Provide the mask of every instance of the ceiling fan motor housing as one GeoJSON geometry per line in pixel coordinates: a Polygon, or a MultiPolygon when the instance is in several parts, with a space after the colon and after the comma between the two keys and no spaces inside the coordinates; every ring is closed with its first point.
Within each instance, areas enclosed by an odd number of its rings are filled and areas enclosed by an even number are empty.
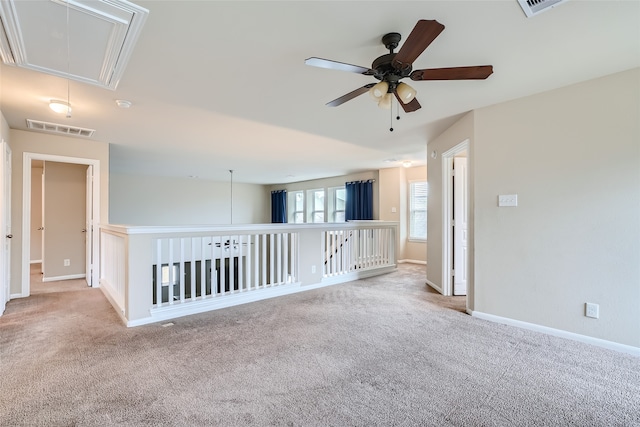
{"type": "Polygon", "coordinates": [[[383,55],[374,60],[371,67],[375,72],[374,77],[379,80],[389,82],[389,92],[392,93],[397,85],[400,79],[408,77],[412,70],[411,66],[401,69],[397,69],[393,67],[392,62],[396,55],[393,51],[398,45],[401,39],[401,34],[394,32],[385,34],[382,38],[382,42],[391,53],[383,55]]]}
{"type": "Polygon", "coordinates": [[[375,72],[374,77],[379,80],[388,82],[390,86],[394,86],[403,78],[408,77],[412,70],[411,66],[401,69],[397,69],[392,66],[392,62],[397,53],[391,53],[389,54],[383,55],[374,60],[371,67],[375,72]]]}

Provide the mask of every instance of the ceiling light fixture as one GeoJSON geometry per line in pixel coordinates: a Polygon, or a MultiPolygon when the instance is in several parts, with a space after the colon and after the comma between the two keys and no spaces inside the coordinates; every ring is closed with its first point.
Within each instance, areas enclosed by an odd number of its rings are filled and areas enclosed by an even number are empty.
{"type": "Polygon", "coordinates": [[[405,104],[411,102],[415,98],[417,91],[406,83],[401,82],[397,85],[396,92],[398,95],[400,100],[405,104]]]}
{"type": "Polygon", "coordinates": [[[388,93],[389,86],[387,82],[385,81],[381,81],[379,82],[369,89],[369,92],[373,99],[379,102],[381,101],[384,96],[388,93]]]}
{"type": "Polygon", "coordinates": [[[49,106],[51,110],[59,114],[61,114],[66,113],[69,118],[71,114],[71,108],[69,103],[64,101],[58,100],[50,100],[49,106]]]}
{"type": "Polygon", "coordinates": [[[119,100],[115,100],[116,105],[120,108],[125,109],[127,109],[131,107],[132,106],[132,102],[127,100],[123,100],[117,99],[119,100]]]}
{"type": "Polygon", "coordinates": [[[402,164],[403,167],[408,168],[412,166],[412,162],[410,161],[404,161],[402,164]]]}

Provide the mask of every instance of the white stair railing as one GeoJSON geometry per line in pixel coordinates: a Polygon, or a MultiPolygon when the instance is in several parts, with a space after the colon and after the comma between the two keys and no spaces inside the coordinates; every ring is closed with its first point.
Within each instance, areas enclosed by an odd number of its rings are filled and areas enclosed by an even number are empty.
{"type": "Polygon", "coordinates": [[[101,225],[100,286],[127,326],[134,326],[283,295],[393,271],[395,267],[395,242],[398,223],[376,221],[364,221],[332,224],[257,224],[241,226],[124,226],[112,225],[101,225]]]}

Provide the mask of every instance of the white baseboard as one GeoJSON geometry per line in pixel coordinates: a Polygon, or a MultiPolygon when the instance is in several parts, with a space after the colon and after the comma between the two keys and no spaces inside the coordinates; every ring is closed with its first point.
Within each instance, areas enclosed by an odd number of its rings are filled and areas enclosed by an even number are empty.
{"type": "Polygon", "coordinates": [[[32,260],[31,259],[30,264],[35,264],[42,263],[42,260],[32,260]]]}
{"type": "Polygon", "coordinates": [[[443,294],[443,292],[442,287],[439,286],[427,279],[426,281],[427,285],[428,285],[432,288],[437,291],[441,294],[443,294]]]}
{"type": "Polygon", "coordinates": [[[21,298],[27,297],[21,293],[16,293],[18,294],[10,294],[10,300],[12,299],[21,298]]]}
{"type": "Polygon", "coordinates": [[[131,320],[126,319],[122,311],[112,298],[106,293],[107,297],[127,326],[132,327],[144,325],[174,319],[180,317],[258,301],[334,285],[373,276],[389,273],[396,270],[396,264],[376,269],[323,278],[321,282],[308,285],[302,285],[298,282],[247,292],[243,292],[191,302],[184,304],[179,303],[150,310],[150,317],[131,320]]]}
{"type": "Polygon", "coordinates": [[[74,279],[81,279],[86,278],[86,274],[76,274],[74,275],[58,276],[52,277],[42,278],[42,281],[45,282],[60,281],[74,279]]]}
{"type": "Polygon", "coordinates": [[[258,301],[299,292],[307,289],[300,289],[300,283],[292,283],[275,287],[228,295],[220,297],[212,297],[194,302],[183,304],[176,303],[176,304],[159,308],[152,308],[150,311],[151,317],[149,317],[133,320],[125,320],[126,326],[131,327],[144,325],[173,319],[189,315],[197,314],[219,309],[258,301]]]}
{"type": "Polygon", "coordinates": [[[540,325],[503,317],[476,311],[467,310],[468,314],[477,318],[520,328],[558,337],[581,342],[597,346],[636,356],[640,356],[640,348],[623,344],[561,330],[540,325]]]}
{"type": "Polygon", "coordinates": [[[397,263],[399,264],[406,263],[419,264],[423,265],[427,265],[427,263],[426,261],[418,260],[406,259],[402,259],[404,260],[398,260],[397,263]]]}

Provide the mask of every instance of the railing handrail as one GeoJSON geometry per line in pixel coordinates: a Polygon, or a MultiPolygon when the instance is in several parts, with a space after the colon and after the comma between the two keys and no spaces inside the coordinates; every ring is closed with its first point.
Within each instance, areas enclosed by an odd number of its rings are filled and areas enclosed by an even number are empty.
{"type": "Polygon", "coordinates": [[[143,226],[111,224],[101,224],[100,227],[105,230],[129,235],[138,234],[211,233],[221,233],[250,234],[256,231],[260,231],[267,232],[274,229],[278,232],[297,231],[305,229],[327,229],[325,230],[386,228],[390,226],[398,226],[399,222],[374,220],[372,221],[356,221],[329,223],[306,223],[302,224],[280,223],[253,224],[213,225],[159,226],[143,226]]]}

